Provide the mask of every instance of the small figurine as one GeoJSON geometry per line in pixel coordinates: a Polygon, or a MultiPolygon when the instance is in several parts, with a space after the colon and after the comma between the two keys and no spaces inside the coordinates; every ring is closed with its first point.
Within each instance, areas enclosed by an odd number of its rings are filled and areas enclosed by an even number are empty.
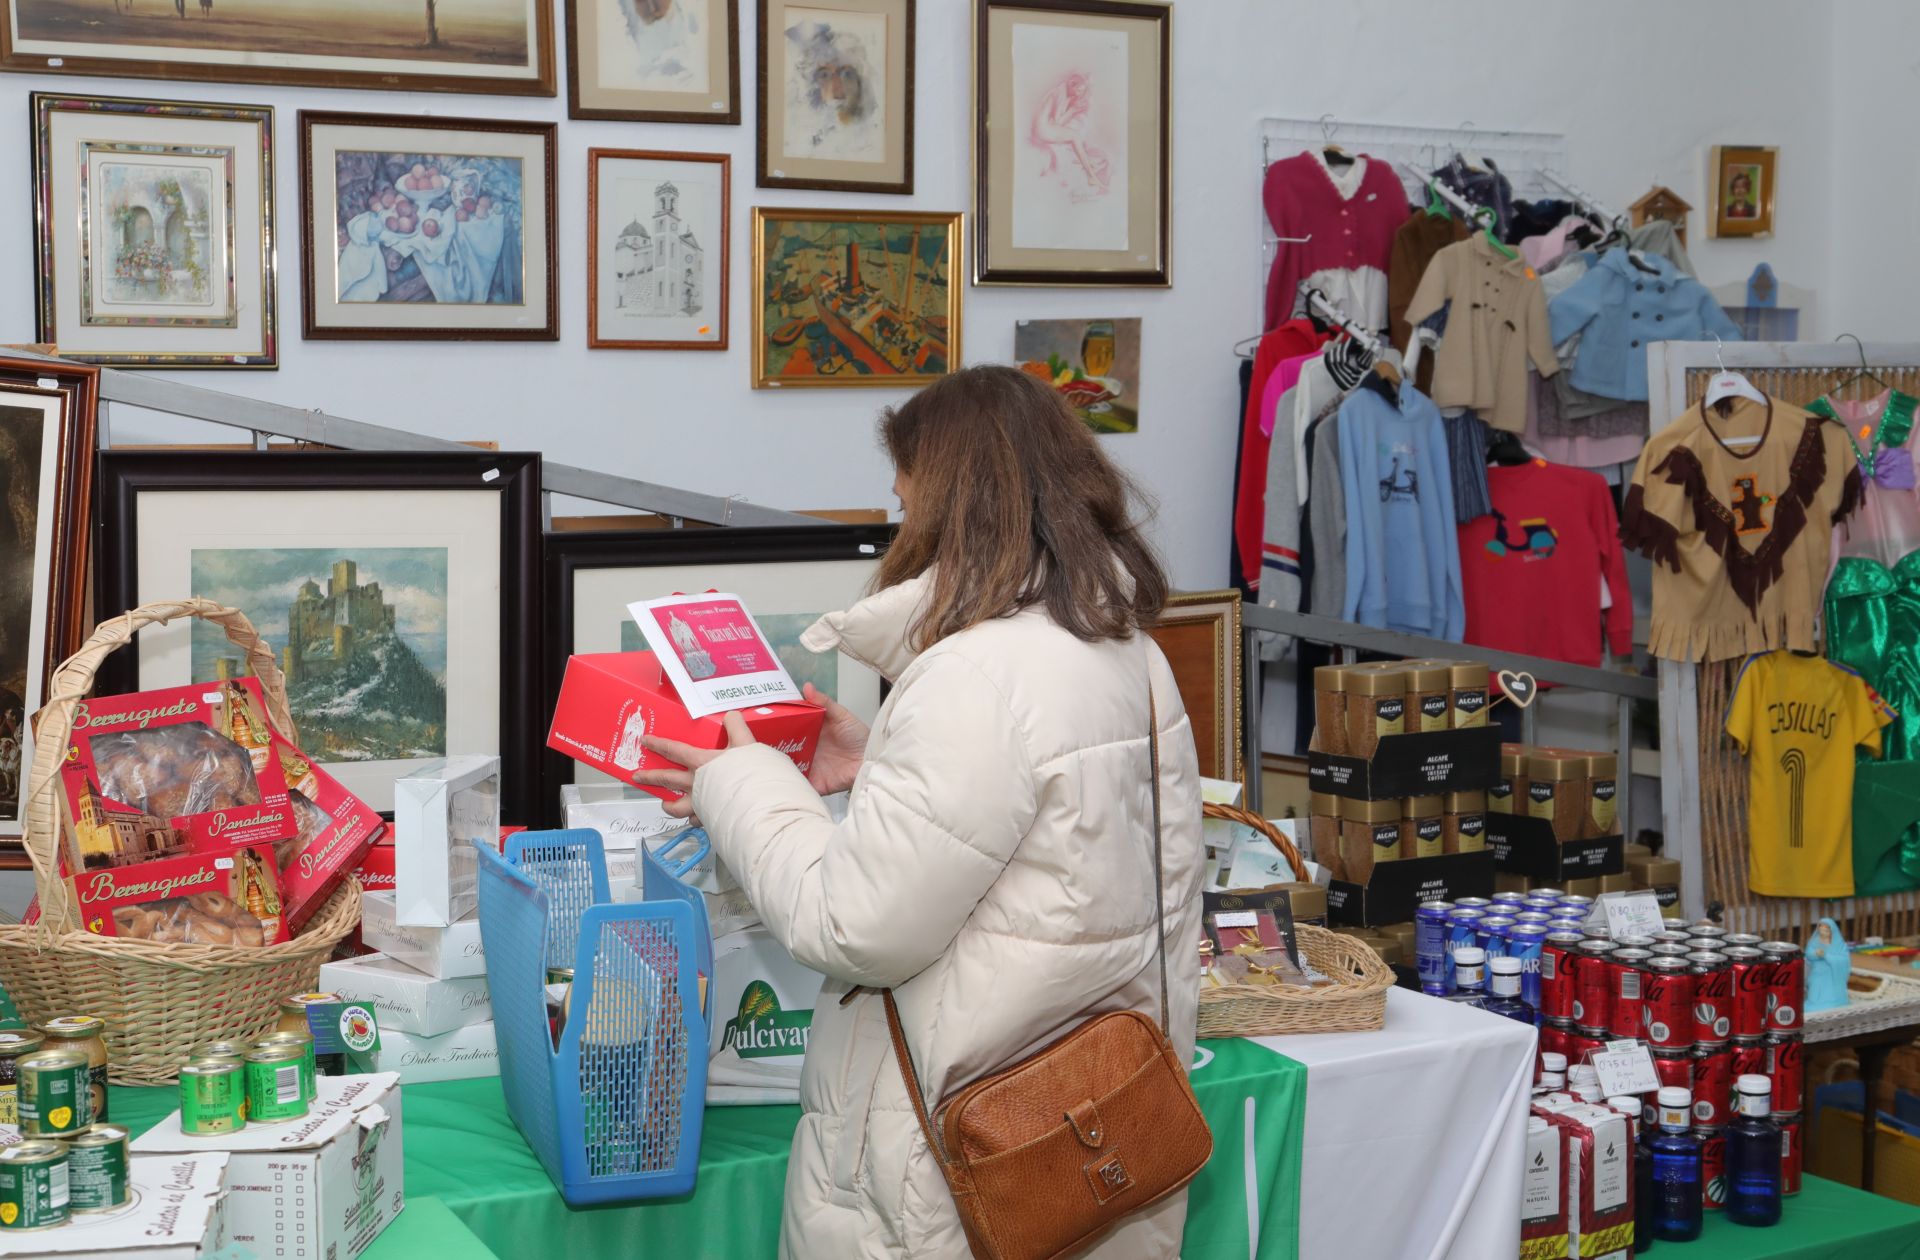
{"type": "Polygon", "coordinates": [[[1806,992],[1804,1006],[1805,1013],[1845,1007],[1849,1003],[1848,980],[1850,969],[1850,950],[1835,922],[1830,918],[1822,918],[1807,942],[1805,953],[1806,992]]]}

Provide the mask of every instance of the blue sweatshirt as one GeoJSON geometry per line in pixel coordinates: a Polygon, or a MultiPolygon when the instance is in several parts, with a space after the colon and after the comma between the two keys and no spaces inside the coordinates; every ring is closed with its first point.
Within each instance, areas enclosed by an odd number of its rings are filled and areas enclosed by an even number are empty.
{"type": "Polygon", "coordinates": [[[1347,511],[1345,619],[1370,626],[1455,640],[1464,638],[1465,610],[1452,492],[1452,478],[1442,419],[1434,402],[1410,384],[1402,384],[1398,408],[1369,387],[1354,390],[1338,411],[1340,467],[1347,511]]]}

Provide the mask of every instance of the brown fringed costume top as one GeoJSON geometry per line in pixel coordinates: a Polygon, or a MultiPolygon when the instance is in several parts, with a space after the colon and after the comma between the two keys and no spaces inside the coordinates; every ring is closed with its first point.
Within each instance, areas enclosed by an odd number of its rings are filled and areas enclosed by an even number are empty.
{"type": "Polygon", "coordinates": [[[1778,399],[1763,405],[1737,398],[1726,418],[1698,404],[1650,440],[1639,459],[1622,511],[1621,540],[1655,562],[1650,650],[1657,657],[1708,662],[1777,649],[1816,650],[1816,621],[1829,571],[1831,531],[1862,502],[1862,477],[1843,428],[1778,399]],[[1732,435],[1764,435],[1758,444],[1725,443],[1732,435]]]}

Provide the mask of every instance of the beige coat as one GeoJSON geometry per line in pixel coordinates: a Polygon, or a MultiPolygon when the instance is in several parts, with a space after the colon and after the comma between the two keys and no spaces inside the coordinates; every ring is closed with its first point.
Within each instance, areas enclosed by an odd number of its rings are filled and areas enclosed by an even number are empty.
{"type": "MultiPolygon", "coordinates": [[[[830,977],[816,1007],[801,1087],[803,1111],[787,1172],[782,1254],[795,1260],[963,1259],[969,1252],[943,1178],[921,1135],[890,1047],[879,986],[893,986],[924,1088],[933,1101],[1052,1042],[1094,1012],[1129,1008],[1158,1015],[1147,733],[1149,675],[1161,729],[1166,949],[1175,1044],[1190,1059],[1196,1030],[1202,853],[1196,746],[1167,662],[1149,639],[1085,644],[1033,610],[968,629],[915,656],[904,639],[925,587],[916,579],[818,621],[803,641],[814,651],[842,650],[896,683],[875,722],[845,821],[837,825],[788,758],[763,745],[729,751],[697,771],[692,797],[717,849],[771,930],[796,958],[830,977]]],[[[1167,1260],[1178,1255],[1187,1199],[1184,1192],[1127,1221],[1087,1255],[1103,1260],[1167,1260]]]]}
{"type": "Polygon", "coordinates": [[[1526,429],[1528,359],[1543,378],[1558,372],[1543,289],[1523,258],[1508,259],[1493,248],[1480,234],[1442,249],[1428,266],[1404,315],[1409,325],[1416,325],[1451,303],[1437,352],[1430,396],[1439,407],[1470,407],[1493,427],[1520,433],[1526,429]]]}

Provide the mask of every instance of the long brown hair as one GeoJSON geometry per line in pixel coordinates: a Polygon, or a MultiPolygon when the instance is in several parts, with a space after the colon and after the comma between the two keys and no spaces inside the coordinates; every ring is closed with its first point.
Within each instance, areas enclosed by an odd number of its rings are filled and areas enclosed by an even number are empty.
{"type": "Polygon", "coordinates": [[[920,649],[968,628],[1039,604],[1059,627],[1086,641],[1124,638],[1152,622],[1169,594],[1166,575],[1130,513],[1130,498],[1141,497],[1131,480],[1116,467],[1061,395],[1034,376],[1005,366],[977,366],[949,375],[882,415],[879,434],[896,468],[912,479],[911,505],[875,579],[877,589],[893,586],[932,570],[932,592],[910,634],[920,649]]]}

